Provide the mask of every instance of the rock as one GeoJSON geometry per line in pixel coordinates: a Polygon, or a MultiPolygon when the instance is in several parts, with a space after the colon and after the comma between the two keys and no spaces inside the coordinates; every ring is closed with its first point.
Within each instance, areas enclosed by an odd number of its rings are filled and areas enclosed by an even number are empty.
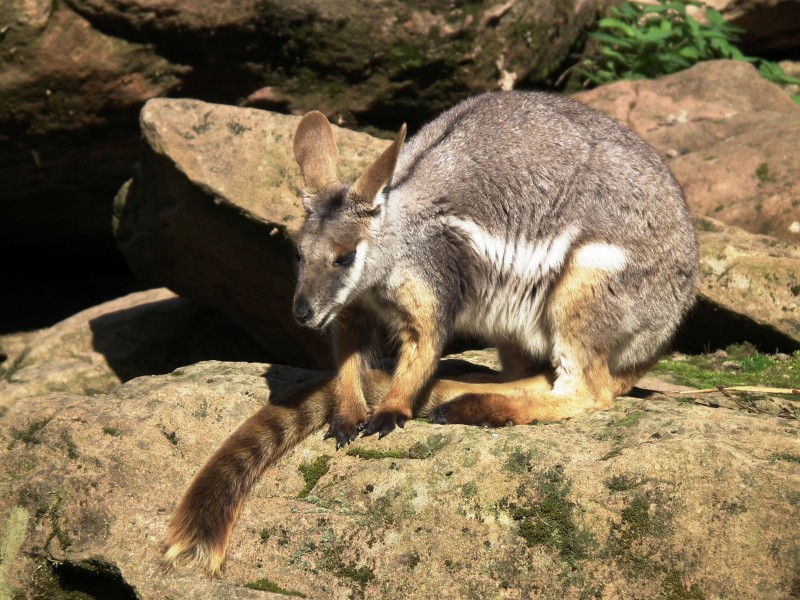
{"type": "MultiPolygon", "coordinates": [[[[122,181],[130,177],[137,150],[137,116],[144,102],[153,97],[178,94],[234,104],[267,87],[275,93],[252,96],[264,106],[298,114],[317,107],[352,124],[397,128],[403,120],[422,120],[472,93],[495,87],[504,76],[530,83],[552,79],[584,31],[595,19],[598,0],[521,0],[487,6],[439,1],[418,8],[398,0],[364,3],[357,0],[308,0],[298,3],[259,0],[183,2],[179,0],[6,0],[0,4],[0,179],[3,183],[3,201],[0,205],[0,250],[16,256],[38,246],[55,248],[87,244],[89,255],[108,252],[111,197],[122,181]]],[[[57,258],[40,258],[43,272],[57,258]]]]}
{"type": "Polygon", "coordinates": [[[690,69],[655,80],[641,81],[622,81],[578,94],[576,98],[620,120],[647,140],[663,155],[683,187],[693,213],[712,217],[756,233],[764,233],[795,243],[800,243],[800,183],[796,175],[800,170],[800,107],[779,87],[764,80],[751,65],[733,61],[711,61],[698,64],[690,69]]]}
{"type": "Polygon", "coordinates": [[[8,357],[0,366],[0,411],[6,410],[17,401],[55,391],[74,394],[94,395],[106,392],[123,382],[142,375],[168,373],[178,367],[213,358],[232,360],[263,360],[267,355],[253,340],[221,314],[174,295],[166,289],[154,289],[132,294],[83,311],[49,328],[34,332],[0,337],[0,344],[8,357]]]}
{"type": "Polygon", "coordinates": [[[728,226],[709,218],[696,218],[695,222],[699,230],[700,273],[699,294],[702,317],[690,318],[683,328],[684,333],[700,332],[709,340],[714,340],[720,346],[748,340],[767,352],[800,350],[800,248],[767,236],[751,234],[737,228],[728,226]],[[710,305],[728,313],[725,317],[704,312],[710,305]],[[727,319],[729,324],[720,323],[720,318],[727,319]]]}
{"type": "Polygon", "coordinates": [[[85,240],[107,235],[110,215],[109,195],[130,172],[136,156],[136,114],[145,100],[174,91],[187,68],[168,62],[145,43],[121,39],[102,32],[60,2],[12,0],[0,6],[0,173],[3,182],[2,235],[16,238],[33,233],[77,235],[85,240]]]}
{"type": "Polygon", "coordinates": [[[3,525],[4,557],[0,569],[0,589],[19,598],[60,597],[59,587],[75,593],[102,589],[113,598],[261,598],[269,582],[309,597],[420,598],[441,597],[732,597],[765,598],[790,597],[799,583],[800,532],[790,524],[800,521],[800,454],[798,421],[674,400],[668,395],[618,401],[614,410],[559,424],[491,430],[413,422],[382,440],[359,440],[346,452],[336,453],[320,432],[297,447],[267,473],[236,523],[225,571],[218,580],[195,572],[161,573],[159,557],[170,513],[188,482],[206,458],[237,425],[277,391],[308,377],[309,372],[260,364],[204,362],[165,375],[137,378],[105,394],[86,396],[57,393],[16,403],[0,416],[0,458],[6,474],[0,481],[0,518],[3,525]],[[307,483],[299,467],[316,464],[317,483],[307,483]]]}
{"type": "MultiPolygon", "coordinates": [[[[294,285],[293,246],[288,237],[298,229],[305,213],[302,207],[302,179],[291,152],[291,140],[298,118],[255,110],[203,103],[195,100],[151,100],[142,111],[143,151],[137,176],[119,192],[115,208],[115,234],[119,245],[135,273],[145,279],[162,283],[184,296],[196,299],[225,313],[259,341],[275,361],[296,365],[329,365],[331,355],[326,338],[296,324],[290,312],[294,285]]],[[[342,161],[342,177],[354,179],[387,143],[364,134],[336,128],[342,161]]]]}

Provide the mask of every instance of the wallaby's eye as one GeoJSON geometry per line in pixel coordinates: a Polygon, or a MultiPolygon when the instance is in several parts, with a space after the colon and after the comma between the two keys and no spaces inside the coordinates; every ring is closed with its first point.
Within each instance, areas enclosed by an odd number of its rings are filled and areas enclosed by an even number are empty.
{"type": "Polygon", "coordinates": [[[334,261],[334,265],[341,267],[348,267],[352,265],[355,259],[356,255],[356,251],[355,250],[339,255],[334,261]]]}

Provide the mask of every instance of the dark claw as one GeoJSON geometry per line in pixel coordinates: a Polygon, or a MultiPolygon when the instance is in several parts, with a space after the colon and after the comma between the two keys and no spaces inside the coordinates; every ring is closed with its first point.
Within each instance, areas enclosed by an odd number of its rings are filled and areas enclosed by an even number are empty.
{"type": "Polygon", "coordinates": [[[370,436],[378,433],[380,439],[392,432],[396,426],[403,429],[409,418],[404,415],[390,412],[384,413],[375,413],[370,420],[362,432],[364,436],[370,436]]]}
{"type": "Polygon", "coordinates": [[[328,430],[323,437],[323,439],[336,438],[336,449],[338,450],[346,446],[357,438],[360,432],[365,427],[365,422],[361,422],[353,424],[347,423],[343,423],[334,417],[328,430]]]}

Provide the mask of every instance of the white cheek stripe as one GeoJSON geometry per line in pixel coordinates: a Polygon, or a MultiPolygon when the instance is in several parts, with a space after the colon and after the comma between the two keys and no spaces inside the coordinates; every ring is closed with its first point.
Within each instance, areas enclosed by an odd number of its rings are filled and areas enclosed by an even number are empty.
{"type": "Polygon", "coordinates": [[[554,238],[533,243],[522,242],[510,243],[504,239],[489,232],[472,221],[448,216],[445,220],[447,226],[457,229],[466,235],[478,255],[484,256],[502,273],[515,275],[524,280],[538,280],[550,273],[559,270],[563,265],[576,232],[573,227],[568,229],[554,238]]]}
{"type": "Polygon", "coordinates": [[[578,248],[574,254],[575,265],[579,267],[614,272],[620,271],[626,266],[627,258],[625,251],[618,246],[606,243],[588,243],[578,248]]]}
{"type": "Polygon", "coordinates": [[[363,241],[356,246],[356,254],[354,262],[348,271],[348,275],[335,297],[335,304],[339,306],[344,305],[348,300],[353,289],[361,279],[361,275],[366,261],[367,247],[367,243],[363,241]]]}

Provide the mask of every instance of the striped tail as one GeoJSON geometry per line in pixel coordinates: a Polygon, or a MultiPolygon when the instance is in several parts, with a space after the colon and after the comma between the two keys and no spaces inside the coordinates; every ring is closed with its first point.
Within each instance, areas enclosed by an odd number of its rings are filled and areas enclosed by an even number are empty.
{"type": "Polygon", "coordinates": [[[335,406],[335,383],[328,377],[306,383],[289,391],[286,396],[272,401],[244,422],[210,458],[195,477],[178,505],[170,523],[164,560],[167,566],[182,564],[192,564],[214,574],[219,572],[227,551],[232,529],[244,502],[255,484],[267,468],[274,463],[287,451],[327,423],[335,406]]]}

